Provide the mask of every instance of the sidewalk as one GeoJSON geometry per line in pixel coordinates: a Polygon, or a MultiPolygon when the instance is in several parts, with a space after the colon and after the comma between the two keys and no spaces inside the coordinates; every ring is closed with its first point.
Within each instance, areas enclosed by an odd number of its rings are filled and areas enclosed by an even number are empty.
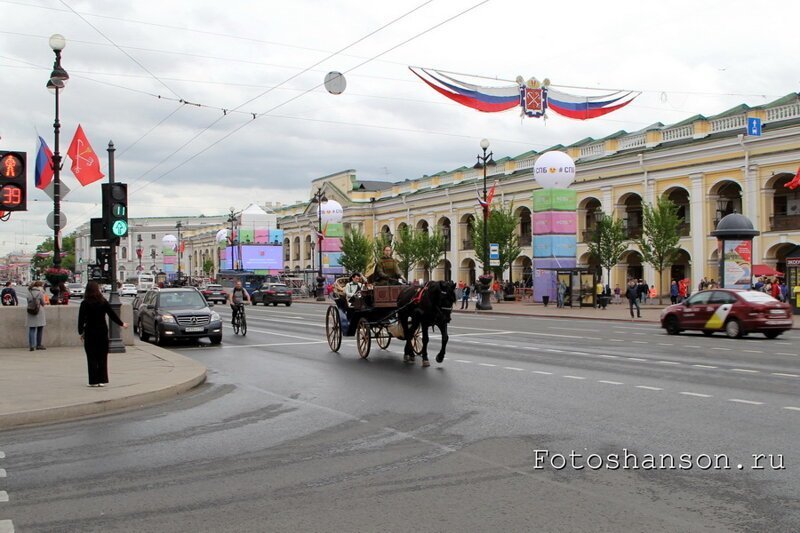
{"type": "Polygon", "coordinates": [[[153,345],[137,341],[134,346],[128,346],[126,353],[109,354],[109,384],[102,388],[87,386],[87,368],[85,354],[82,347],[54,347],[44,351],[31,352],[27,349],[0,349],[0,430],[19,426],[59,421],[109,412],[162,401],[194,388],[206,380],[206,367],[193,360],[153,345]]]}

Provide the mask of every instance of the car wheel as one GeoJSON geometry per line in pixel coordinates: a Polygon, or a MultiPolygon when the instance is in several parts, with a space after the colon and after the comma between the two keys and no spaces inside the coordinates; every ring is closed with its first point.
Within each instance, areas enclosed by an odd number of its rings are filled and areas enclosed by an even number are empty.
{"type": "Polygon", "coordinates": [[[703,329],[702,332],[705,336],[712,336],[714,332],[711,330],[703,329]]]}
{"type": "Polygon", "coordinates": [[[276,302],[272,302],[272,305],[276,307],[277,307],[278,303],[276,302]]]}
{"type": "Polygon", "coordinates": [[[777,338],[779,336],[784,332],[782,331],[775,331],[769,330],[771,331],[765,331],[763,332],[766,338],[771,339],[777,338]]]}
{"type": "Polygon", "coordinates": [[[676,316],[671,315],[666,318],[665,323],[665,328],[666,332],[670,335],[678,335],[680,332],[679,322],[676,316]]]}
{"type": "Polygon", "coordinates": [[[155,345],[160,346],[164,343],[163,342],[162,336],[158,327],[157,325],[154,329],[154,331],[153,340],[155,345]]]}
{"type": "Polygon", "coordinates": [[[138,329],[140,340],[144,341],[142,342],[147,342],[149,337],[146,333],[143,327],[142,321],[140,319],[138,322],[138,329]]]}
{"type": "Polygon", "coordinates": [[[286,304],[286,308],[287,307],[291,306],[291,302],[286,302],[285,306],[286,304]]]}
{"type": "Polygon", "coordinates": [[[220,335],[218,336],[213,336],[209,337],[209,339],[212,345],[219,345],[222,341],[222,336],[220,335]]]}
{"type": "Polygon", "coordinates": [[[740,338],[742,335],[742,331],[740,322],[736,319],[732,317],[725,325],[725,331],[726,335],[730,338],[740,338]]]}

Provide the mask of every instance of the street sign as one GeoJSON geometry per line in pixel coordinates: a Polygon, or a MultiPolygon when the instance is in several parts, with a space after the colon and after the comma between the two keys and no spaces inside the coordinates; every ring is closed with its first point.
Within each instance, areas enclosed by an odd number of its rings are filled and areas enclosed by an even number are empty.
{"type": "MultiPolygon", "coordinates": [[[[55,216],[54,212],[50,212],[47,217],[47,224],[49,228],[54,230],[55,222],[55,216]]],[[[60,229],[62,230],[66,227],[67,221],[66,215],[62,212],[59,213],[60,229]]]]}
{"type": "MultiPolygon", "coordinates": [[[[63,200],[71,190],[67,185],[67,184],[60,180],[60,184],[59,191],[60,199],[63,200]]],[[[52,180],[48,185],[43,191],[52,199],[50,200],[54,199],[54,183],[52,180]]]]}
{"type": "Polygon", "coordinates": [[[762,128],[762,123],[760,118],[751,117],[747,119],[747,132],[749,136],[761,136],[762,128]]]}
{"type": "Polygon", "coordinates": [[[489,243],[489,266],[500,266],[500,262],[499,243],[489,243]]]}
{"type": "Polygon", "coordinates": [[[499,267],[500,265],[500,260],[498,259],[490,259],[489,264],[490,267],[499,267]]]}

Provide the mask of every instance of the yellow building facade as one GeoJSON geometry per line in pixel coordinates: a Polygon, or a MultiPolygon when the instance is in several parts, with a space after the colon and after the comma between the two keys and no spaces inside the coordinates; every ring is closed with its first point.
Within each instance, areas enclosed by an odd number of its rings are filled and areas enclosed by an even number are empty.
{"type": "MultiPolygon", "coordinates": [[[[716,240],[709,235],[720,218],[734,211],[748,216],[761,234],[753,242],[753,262],[783,270],[785,255],[800,243],[800,188],[791,190],[783,186],[794,178],[800,166],[800,95],[793,93],[766,105],[752,108],[742,105],[712,117],[698,115],[675,125],[656,124],[636,132],[620,131],[601,139],[586,139],[570,145],[549,148],[566,152],[576,161],[577,175],[572,187],[578,196],[578,263],[582,266],[594,266],[586,245],[600,212],[622,218],[631,240],[642,233],[642,205],[666,197],[676,203],[684,222],[680,230],[680,256],[662,280],[688,277],[695,288],[700,278],[719,279],[716,240]],[[761,136],[747,135],[747,125],[750,118],[760,119],[763,128],[761,136]]],[[[360,181],[353,169],[313,180],[309,198],[318,191],[343,204],[345,224],[373,237],[380,232],[395,234],[403,224],[424,232],[437,226],[448,238],[445,257],[433,273],[433,278],[473,281],[480,268],[480,251],[473,249],[467,225],[480,211],[475,192],[483,190],[483,170],[466,167],[400,182],[360,181]]],[[[505,277],[517,280],[531,276],[531,192],[538,187],[531,173],[539,152],[529,152],[513,157],[505,157],[486,170],[488,187],[497,179],[495,202],[513,203],[522,253],[505,277]]],[[[285,233],[285,270],[315,269],[316,206],[309,202],[277,208],[278,224],[285,233]]],[[[633,240],[608,280],[613,288],[634,276],[655,285],[657,274],[646,264],[633,240]]],[[[414,277],[423,278],[422,270],[415,270],[414,277]]]]}

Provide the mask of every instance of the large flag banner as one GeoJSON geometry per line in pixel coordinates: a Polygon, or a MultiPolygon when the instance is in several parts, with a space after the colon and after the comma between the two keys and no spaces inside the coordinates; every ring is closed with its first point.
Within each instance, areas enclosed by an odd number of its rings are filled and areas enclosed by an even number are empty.
{"type": "Polygon", "coordinates": [[[53,163],[52,159],[53,155],[51,151],[42,137],[38,136],[36,161],[35,168],[35,186],[40,189],[45,189],[50,183],[54,174],[53,163]]]}
{"type": "Polygon", "coordinates": [[[72,172],[81,184],[85,186],[98,180],[105,176],[101,171],[99,158],[93,150],[80,125],[79,124],[75,134],[66,154],[73,160],[71,168],[72,172]]]}
{"type": "Polygon", "coordinates": [[[794,178],[784,185],[785,187],[790,189],[793,190],[799,187],[800,187],[800,169],[799,167],[797,173],[794,178]]]}

